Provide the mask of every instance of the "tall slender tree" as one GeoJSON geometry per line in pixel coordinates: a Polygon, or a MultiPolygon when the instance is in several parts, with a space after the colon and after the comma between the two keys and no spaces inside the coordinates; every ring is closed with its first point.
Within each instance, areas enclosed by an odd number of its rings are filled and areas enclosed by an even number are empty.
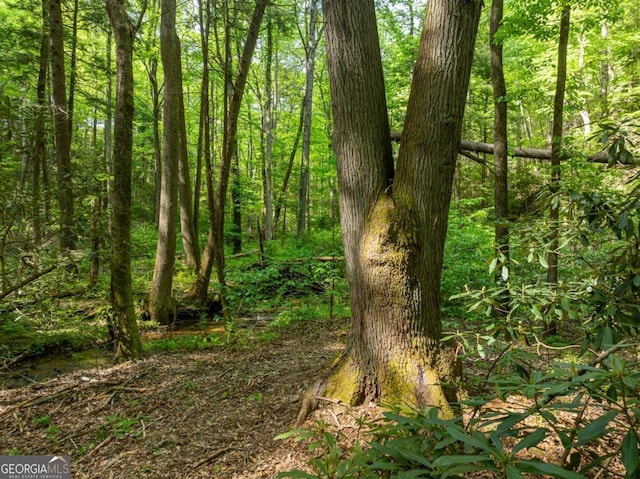
{"type": "Polygon", "coordinates": [[[72,182],[71,149],[71,139],[66,92],[64,39],[61,0],[49,0],[49,16],[51,51],[51,71],[53,106],[54,110],[55,161],[57,169],[58,201],[60,212],[60,243],[63,253],[67,253],[71,250],[75,249],[77,237],[75,229],[74,200],[72,182]]]}
{"type": "Polygon", "coordinates": [[[309,23],[306,49],[305,76],[306,78],[304,104],[302,151],[298,196],[297,223],[296,233],[299,237],[306,230],[309,201],[310,162],[311,135],[313,100],[313,92],[315,69],[315,59],[318,42],[316,29],[318,9],[318,0],[309,0],[309,23]]]}
{"type": "MultiPolygon", "coordinates": [[[[551,205],[549,214],[550,224],[547,282],[552,286],[557,285],[558,281],[558,259],[559,237],[560,205],[560,200],[559,196],[561,176],[561,162],[563,154],[563,124],[565,93],[567,76],[567,54],[570,26],[570,17],[571,7],[569,3],[565,3],[562,9],[561,16],[557,60],[556,86],[554,100],[551,153],[551,181],[550,185],[551,205]]],[[[555,320],[550,320],[545,335],[555,335],[557,331],[557,325],[555,320]]]]}
{"type": "Polygon", "coordinates": [[[142,350],[133,303],[131,268],[131,182],[133,143],[134,90],[133,65],[133,44],[137,28],[133,25],[125,8],[123,0],[107,0],[106,5],[116,44],[116,97],[114,142],[113,187],[111,198],[111,240],[112,244],[111,265],[111,301],[112,301],[116,359],[124,360],[141,357],[142,350]]]}
{"type": "MultiPolygon", "coordinates": [[[[494,147],[493,157],[494,161],[494,180],[495,242],[497,254],[503,257],[504,270],[508,275],[509,245],[509,235],[508,178],[508,153],[507,130],[507,93],[503,65],[503,50],[502,39],[498,34],[502,26],[504,4],[503,0],[492,0],[490,19],[490,37],[491,75],[493,91],[494,115],[493,127],[494,147]]],[[[500,311],[505,316],[509,309],[509,299],[508,294],[501,298],[500,311]]],[[[498,281],[507,279],[501,270],[497,275],[498,281]]]]}
{"type": "Polygon", "coordinates": [[[180,124],[182,87],[180,67],[180,44],[176,31],[176,0],[162,0],[161,7],[160,34],[160,43],[161,57],[164,73],[163,133],[162,152],[162,174],[157,247],[153,278],[149,298],[150,317],[160,324],[169,324],[173,322],[175,314],[175,305],[173,295],[173,277],[176,249],[178,210],[178,163],[180,154],[182,137],[180,124]]]}

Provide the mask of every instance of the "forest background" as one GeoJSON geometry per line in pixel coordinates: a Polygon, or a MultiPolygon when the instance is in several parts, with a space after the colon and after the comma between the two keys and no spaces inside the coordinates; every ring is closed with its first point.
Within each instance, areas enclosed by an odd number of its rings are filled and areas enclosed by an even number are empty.
{"type": "MultiPolygon", "coordinates": [[[[238,318],[262,315],[278,326],[296,320],[350,315],[339,220],[336,159],[332,150],[332,113],[320,1],[216,1],[123,3],[83,1],[1,2],[0,117],[3,125],[0,143],[0,249],[2,354],[7,363],[34,353],[78,349],[113,341],[118,358],[139,357],[144,349],[176,348],[175,341],[139,343],[138,330],[187,321],[205,327],[222,320],[226,332],[212,342],[232,338],[238,318]],[[130,128],[116,102],[116,64],[126,58],[127,36],[132,40],[130,128]],[[121,151],[127,132],[133,139],[130,159],[121,151]],[[117,276],[121,264],[130,269],[131,284],[117,276]],[[130,221],[131,243],[117,228],[130,221]],[[163,192],[175,203],[162,203],[163,192]]],[[[550,331],[560,347],[575,343],[602,352],[633,337],[638,321],[640,209],[637,172],[631,165],[637,155],[638,99],[640,92],[640,14],[631,0],[581,2],[572,6],[567,40],[566,91],[557,129],[558,50],[564,2],[506,1],[501,28],[490,33],[502,49],[506,95],[497,96],[492,86],[489,7],[482,13],[466,105],[461,153],[456,166],[442,281],[444,325],[469,353],[484,355],[497,338],[534,342],[550,331]],[[498,210],[498,167],[493,161],[495,103],[508,106],[508,153],[506,210],[498,210]],[[555,139],[562,138],[559,165],[553,165],[555,139]],[[507,249],[500,235],[500,227],[509,231],[507,249]]],[[[402,130],[425,6],[421,1],[376,1],[390,125],[394,133],[402,130]]],[[[197,334],[182,346],[205,348],[208,344],[197,334]]]]}

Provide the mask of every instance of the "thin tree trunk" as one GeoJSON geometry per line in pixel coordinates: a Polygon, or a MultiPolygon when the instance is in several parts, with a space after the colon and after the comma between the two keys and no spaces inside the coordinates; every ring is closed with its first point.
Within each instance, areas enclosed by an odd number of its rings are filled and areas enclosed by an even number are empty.
{"type": "Polygon", "coordinates": [[[63,253],[67,254],[75,248],[77,238],[74,223],[74,207],[72,181],[72,173],[70,151],[70,135],[66,93],[64,45],[61,0],[49,0],[49,18],[51,41],[51,63],[52,91],[54,110],[55,160],[57,171],[58,193],[58,200],[60,211],[60,243],[63,253]]]}
{"type": "Polygon", "coordinates": [[[298,126],[292,147],[290,152],[286,170],[285,173],[275,206],[274,222],[276,228],[281,215],[282,210],[285,205],[285,200],[289,181],[292,173],[296,155],[298,150],[298,148],[302,135],[304,119],[304,98],[301,104],[298,126]]]}
{"type": "Polygon", "coordinates": [[[142,349],[133,304],[131,269],[131,183],[133,139],[134,91],[133,62],[133,43],[135,36],[135,31],[122,0],[107,0],[107,8],[116,43],[116,96],[114,146],[114,155],[111,233],[112,254],[111,259],[111,296],[113,312],[113,324],[115,328],[115,351],[117,360],[124,360],[141,357],[142,349]]]}
{"type": "Polygon", "coordinates": [[[46,97],[47,68],[49,60],[49,34],[48,11],[46,0],[42,0],[41,5],[42,22],[40,47],[38,80],[36,85],[38,109],[36,114],[34,138],[34,155],[32,177],[33,188],[32,211],[34,230],[34,243],[36,247],[40,245],[42,241],[41,180],[41,172],[46,166],[46,160],[45,111],[47,110],[46,97]]]}
{"type": "MultiPolygon", "coordinates": [[[[496,35],[501,27],[503,16],[503,0],[492,0],[490,28],[491,75],[493,90],[494,116],[493,130],[494,142],[494,178],[495,240],[496,252],[507,272],[509,267],[508,182],[507,115],[506,87],[503,66],[503,48],[501,39],[497,39],[496,35]]],[[[509,310],[509,293],[500,298],[500,314],[506,316],[509,310]]],[[[495,279],[500,283],[504,283],[507,279],[500,269],[495,279]]]]}
{"type": "MultiPolygon", "coordinates": [[[[108,176],[113,172],[112,150],[112,136],[113,114],[112,103],[113,105],[113,96],[112,89],[113,78],[111,54],[112,42],[112,32],[108,30],[106,45],[106,80],[105,107],[106,113],[104,133],[104,166],[108,176]]],[[[105,193],[103,196],[103,207],[105,211],[110,203],[110,198],[112,187],[111,181],[106,181],[105,188],[105,193]]]]}
{"type": "Polygon", "coordinates": [[[267,37],[265,71],[265,105],[262,129],[264,133],[265,145],[262,166],[263,190],[264,218],[264,236],[266,241],[270,241],[274,238],[273,219],[272,169],[272,150],[274,131],[273,110],[273,89],[272,74],[273,52],[273,30],[271,18],[267,24],[267,37]]]}
{"type": "Polygon", "coordinates": [[[69,84],[68,110],[69,132],[71,139],[73,136],[73,117],[75,101],[75,93],[77,81],[77,54],[78,32],[78,22],[79,2],[78,0],[74,0],[72,26],[71,49],[69,84]]]}
{"type": "MultiPolygon", "coordinates": [[[[563,8],[561,16],[558,52],[558,59],[556,88],[554,102],[554,109],[551,151],[551,181],[550,185],[551,205],[549,215],[550,223],[547,281],[552,288],[558,283],[558,261],[560,200],[559,196],[561,176],[561,162],[563,154],[563,112],[567,72],[567,54],[570,25],[570,5],[566,4],[563,8]]],[[[547,328],[546,335],[553,335],[557,334],[556,320],[550,320],[547,328]]]]}
{"type": "Polygon", "coordinates": [[[212,225],[211,237],[207,239],[207,243],[197,278],[192,289],[192,294],[197,301],[202,301],[206,299],[211,267],[210,261],[214,260],[218,281],[222,288],[221,299],[223,306],[223,314],[227,314],[224,299],[225,276],[224,235],[224,227],[225,211],[229,180],[233,160],[237,146],[237,132],[239,113],[251,61],[259,33],[259,28],[268,0],[257,0],[238,68],[238,72],[234,85],[233,94],[230,100],[226,116],[222,155],[214,201],[211,221],[212,225]]]}
{"type": "Polygon", "coordinates": [[[298,198],[297,222],[296,235],[301,236],[308,227],[307,220],[309,205],[310,157],[313,99],[313,91],[315,68],[315,56],[318,44],[316,32],[318,0],[310,0],[309,5],[309,25],[308,42],[306,48],[306,81],[304,103],[304,118],[302,151],[298,198]]]}

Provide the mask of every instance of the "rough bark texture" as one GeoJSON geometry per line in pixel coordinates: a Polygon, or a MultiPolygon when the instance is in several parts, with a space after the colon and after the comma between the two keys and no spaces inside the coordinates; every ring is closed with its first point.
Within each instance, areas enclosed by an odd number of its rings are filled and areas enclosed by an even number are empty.
{"type": "Polygon", "coordinates": [[[334,118],[333,142],[338,164],[341,215],[347,272],[351,299],[352,323],[347,349],[337,360],[323,388],[327,394],[352,404],[373,400],[416,407],[435,406],[450,414],[449,400],[455,399],[455,390],[445,385],[452,379],[454,356],[441,342],[440,278],[450,196],[480,7],[480,2],[464,0],[429,2],[407,113],[396,173],[393,162],[374,7],[372,0],[324,0],[327,48],[334,118]]]}
{"type": "Polygon", "coordinates": [[[163,0],[161,6],[160,37],[161,57],[165,76],[163,116],[162,178],[158,233],[158,240],[154,272],[149,301],[150,317],[160,324],[168,324],[174,321],[175,307],[172,290],[176,248],[176,235],[178,200],[177,190],[178,184],[178,160],[180,152],[181,133],[179,119],[181,112],[181,101],[182,89],[181,76],[176,71],[179,67],[180,46],[175,27],[175,18],[176,4],[175,0],[163,0]]]}
{"type": "Polygon", "coordinates": [[[75,249],[76,239],[76,234],[74,226],[74,206],[72,186],[72,175],[70,149],[71,135],[70,137],[66,92],[64,46],[62,13],[60,0],[49,0],[49,18],[51,45],[51,66],[52,92],[54,112],[55,160],[57,171],[58,193],[58,200],[60,211],[60,243],[63,253],[75,249]]]}
{"type": "Polygon", "coordinates": [[[107,0],[107,8],[116,43],[116,97],[114,143],[113,186],[111,215],[111,242],[112,246],[111,265],[111,294],[115,331],[116,360],[124,360],[140,357],[142,350],[133,303],[131,271],[131,181],[133,136],[134,95],[133,62],[132,57],[133,51],[134,29],[121,0],[107,0]]]}

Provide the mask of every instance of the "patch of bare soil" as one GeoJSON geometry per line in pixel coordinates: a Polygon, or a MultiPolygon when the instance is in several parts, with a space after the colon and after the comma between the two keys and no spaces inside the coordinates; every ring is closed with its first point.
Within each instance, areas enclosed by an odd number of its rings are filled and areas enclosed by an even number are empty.
{"type": "Polygon", "coordinates": [[[63,454],[72,456],[72,478],[269,478],[281,471],[304,467],[309,456],[305,446],[274,440],[275,436],[292,428],[297,411],[300,394],[330,363],[343,346],[345,321],[336,320],[323,322],[302,322],[284,331],[280,337],[270,342],[222,347],[207,351],[156,355],[141,361],[63,375],[47,382],[13,390],[0,390],[0,454],[40,455],[63,454]]]}

